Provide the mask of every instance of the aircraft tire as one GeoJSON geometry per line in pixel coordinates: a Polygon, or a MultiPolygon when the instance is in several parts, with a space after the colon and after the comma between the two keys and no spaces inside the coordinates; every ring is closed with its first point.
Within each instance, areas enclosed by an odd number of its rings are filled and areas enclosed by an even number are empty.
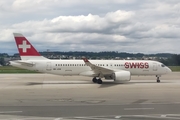
{"type": "Polygon", "coordinates": [[[100,79],[98,79],[97,82],[98,84],[102,84],[102,80],[100,79]]]}
{"type": "Polygon", "coordinates": [[[157,83],[160,83],[160,80],[158,78],[157,83]]]}
{"type": "Polygon", "coordinates": [[[92,79],[93,83],[97,83],[99,81],[95,78],[97,77],[95,77],[92,79]]]}

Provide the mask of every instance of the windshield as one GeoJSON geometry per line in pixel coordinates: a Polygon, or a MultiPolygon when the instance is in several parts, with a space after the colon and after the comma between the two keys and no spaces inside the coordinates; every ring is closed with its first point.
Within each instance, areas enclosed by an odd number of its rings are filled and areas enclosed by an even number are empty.
{"type": "Polygon", "coordinates": [[[165,67],[165,65],[163,64],[161,64],[161,67],[165,67]]]}

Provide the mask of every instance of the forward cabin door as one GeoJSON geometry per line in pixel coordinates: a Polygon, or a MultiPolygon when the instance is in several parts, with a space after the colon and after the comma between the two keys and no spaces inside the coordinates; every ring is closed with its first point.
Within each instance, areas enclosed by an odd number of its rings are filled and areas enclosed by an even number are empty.
{"type": "Polygon", "coordinates": [[[157,63],[153,63],[153,71],[157,71],[157,63]]]}
{"type": "Polygon", "coordinates": [[[51,62],[47,62],[46,65],[46,69],[47,71],[51,71],[52,69],[51,62]]]}

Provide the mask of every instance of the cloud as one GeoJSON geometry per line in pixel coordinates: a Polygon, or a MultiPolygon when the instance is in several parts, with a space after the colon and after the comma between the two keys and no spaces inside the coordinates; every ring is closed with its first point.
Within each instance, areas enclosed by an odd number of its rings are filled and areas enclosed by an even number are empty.
{"type": "Polygon", "coordinates": [[[1,35],[0,44],[14,41],[13,40],[12,32],[18,32],[23,33],[34,44],[38,47],[38,50],[43,51],[48,48],[51,50],[72,51],[117,51],[154,53],[161,52],[170,52],[179,53],[179,47],[180,43],[179,39],[180,35],[179,33],[180,29],[180,14],[179,10],[180,4],[179,0],[171,0],[173,1],[165,0],[146,0],[142,1],[132,0],[99,0],[95,2],[88,0],[75,0],[71,1],[65,0],[38,0],[34,1],[28,0],[10,0],[4,1],[0,0],[0,19],[1,17],[0,26],[0,37],[1,35]]]}
{"type": "MultiPolygon", "coordinates": [[[[113,29],[115,29],[119,26],[123,24],[127,24],[128,22],[134,14],[133,12],[129,12],[123,11],[117,10],[119,11],[111,12],[107,13],[106,15],[101,17],[102,16],[89,14],[87,16],[83,15],[75,16],[61,16],[51,19],[45,19],[42,21],[26,21],[21,23],[13,24],[10,29],[3,30],[3,31],[5,34],[7,30],[10,34],[10,31],[15,31],[19,28],[18,32],[21,32],[30,34],[34,34],[43,33],[44,35],[45,36],[52,33],[74,33],[96,33],[100,35],[106,34],[115,34],[113,31],[113,29]],[[36,29],[36,31],[33,30],[36,29]]],[[[120,39],[120,37],[117,37],[117,35],[112,38],[115,38],[120,39]]],[[[96,35],[94,34],[92,35],[95,35],[96,38],[96,35]]]]}

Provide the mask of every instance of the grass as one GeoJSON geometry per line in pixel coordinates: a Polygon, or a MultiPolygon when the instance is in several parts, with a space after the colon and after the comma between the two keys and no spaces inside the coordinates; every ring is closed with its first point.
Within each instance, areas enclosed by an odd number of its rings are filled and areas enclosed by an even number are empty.
{"type": "MultiPolygon", "coordinates": [[[[24,69],[18,68],[11,66],[0,66],[0,73],[38,73],[36,71],[32,71],[24,69]]],[[[180,66],[168,66],[171,70],[175,72],[180,71],[180,66]]]]}
{"type": "Polygon", "coordinates": [[[180,66],[168,66],[173,72],[178,71],[180,71],[180,66]]]}
{"type": "Polygon", "coordinates": [[[0,73],[38,73],[36,71],[32,71],[24,69],[18,68],[11,66],[0,66],[0,73]]]}

